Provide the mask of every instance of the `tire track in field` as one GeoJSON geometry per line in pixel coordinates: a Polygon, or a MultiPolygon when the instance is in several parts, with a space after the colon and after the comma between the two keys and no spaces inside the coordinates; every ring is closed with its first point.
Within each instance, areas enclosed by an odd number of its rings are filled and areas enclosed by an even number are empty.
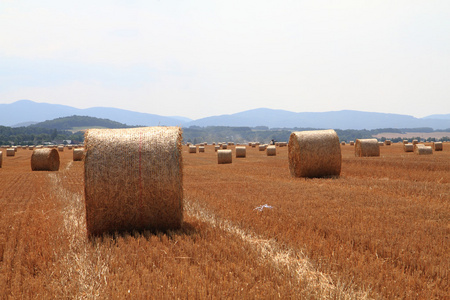
{"type": "Polygon", "coordinates": [[[62,213],[64,222],[64,226],[61,230],[62,239],[68,240],[68,248],[60,249],[58,254],[59,258],[56,264],[59,264],[59,270],[63,270],[63,274],[58,274],[56,285],[62,288],[61,293],[66,297],[79,299],[90,298],[96,298],[101,296],[107,284],[106,276],[108,273],[108,268],[105,259],[101,259],[100,251],[98,245],[94,246],[89,242],[86,234],[85,211],[82,193],[75,193],[65,189],[61,179],[70,169],[71,163],[61,172],[48,174],[49,180],[51,184],[53,196],[63,202],[63,207],[62,213]],[[75,290],[76,295],[72,294],[75,290]]]}
{"type": "Polygon", "coordinates": [[[187,214],[209,224],[214,227],[217,227],[238,237],[243,241],[255,247],[260,254],[262,263],[272,262],[275,266],[285,267],[296,275],[299,281],[306,286],[309,294],[316,295],[320,298],[347,299],[369,299],[368,295],[368,291],[357,290],[350,284],[339,282],[334,283],[330,277],[316,270],[308,259],[302,252],[297,253],[290,249],[283,248],[273,239],[266,239],[251,232],[245,230],[237,226],[226,220],[222,220],[201,206],[199,202],[191,199],[184,199],[184,209],[187,214]]]}

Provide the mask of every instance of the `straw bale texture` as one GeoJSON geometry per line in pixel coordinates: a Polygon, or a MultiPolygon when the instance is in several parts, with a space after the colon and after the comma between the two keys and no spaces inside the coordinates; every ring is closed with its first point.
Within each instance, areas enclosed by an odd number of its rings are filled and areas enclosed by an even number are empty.
{"type": "Polygon", "coordinates": [[[359,157],[380,156],[380,151],[379,144],[377,140],[378,139],[356,139],[355,148],[355,157],[359,157]]]}
{"type": "Polygon", "coordinates": [[[232,150],[218,150],[217,153],[218,160],[218,164],[225,164],[232,163],[232,150]]]}
{"type": "Polygon", "coordinates": [[[181,151],[182,130],[178,127],[145,127],[128,129],[92,129],[87,131],[85,135],[85,190],[86,222],[88,235],[98,235],[106,232],[154,229],[160,230],[180,228],[183,218],[182,156],[181,151]]]}
{"type": "Polygon", "coordinates": [[[433,154],[432,149],[432,147],[430,146],[420,145],[422,146],[416,147],[414,152],[419,155],[428,155],[433,154]]]}
{"type": "Polygon", "coordinates": [[[378,142],[379,147],[380,146],[384,146],[384,143],[382,142],[378,142]]]}
{"type": "Polygon", "coordinates": [[[197,147],[194,145],[190,145],[189,148],[189,153],[196,153],[197,147]]]}
{"type": "Polygon", "coordinates": [[[338,136],[334,130],[319,130],[315,131],[304,131],[291,133],[289,141],[288,149],[289,167],[291,175],[297,177],[316,177],[339,176],[341,171],[341,163],[342,161],[341,150],[338,136]]]}
{"type": "Polygon", "coordinates": [[[6,156],[15,156],[15,152],[14,148],[7,148],[6,151],[6,156]]]}
{"type": "Polygon", "coordinates": [[[405,152],[413,152],[414,150],[414,145],[410,143],[406,143],[408,144],[403,144],[404,153],[405,152]]]}
{"type": "Polygon", "coordinates": [[[64,150],[64,146],[61,146],[61,145],[57,147],[58,151],[63,152],[64,150]]]}
{"type": "Polygon", "coordinates": [[[408,140],[403,140],[403,142],[402,140],[403,144],[408,144],[408,140]]]}
{"type": "Polygon", "coordinates": [[[58,151],[55,149],[51,149],[46,148],[42,149],[35,149],[32,154],[31,159],[31,167],[32,171],[58,171],[60,164],[60,159],[58,151]]]}
{"type": "Polygon", "coordinates": [[[73,150],[73,161],[82,161],[84,157],[84,148],[77,148],[73,150]]]}
{"type": "Polygon", "coordinates": [[[443,143],[441,142],[433,142],[432,146],[433,146],[434,151],[443,151],[443,143]]]}
{"type": "Polygon", "coordinates": [[[416,139],[412,141],[413,146],[414,145],[419,143],[420,142],[416,139]]]}
{"type": "Polygon", "coordinates": [[[199,146],[199,152],[205,152],[205,146],[199,146]]]}
{"type": "Polygon", "coordinates": [[[276,156],[276,147],[275,145],[271,145],[266,148],[266,152],[267,156],[276,156]]]}
{"type": "Polygon", "coordinates": [[[387,146],[392,144],[391,140],[385,140],[384,144],[385,142],[385,146],[386,144],[387,146]]]}
{"type": "Polygon", "coordinates": [[[246,147],[244,146],[237,146],[235,150],[236,154],[236,158],[241,157],[245,158],[246,156],[246,147]]]}
{"type": "Polygon", "coordinates": [[[259,151],[265,151],[267,147],[267,145],[263,144],[258,146],[259,147],[259,151]]]}

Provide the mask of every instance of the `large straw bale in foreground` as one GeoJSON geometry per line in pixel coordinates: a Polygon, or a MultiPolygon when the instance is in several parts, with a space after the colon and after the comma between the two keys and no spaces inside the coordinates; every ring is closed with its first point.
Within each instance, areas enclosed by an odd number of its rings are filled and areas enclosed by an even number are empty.
{"type": "Polygon", "coordinates": [[[355,156],[358,157],[380,156],[380,151],[379,144],[377,140],[378,139],[356,139],[355,148],[355,156]]]}
{"type": "Polygon", "coordinates": [[[152,229],[176,229],[181,227],[183,216],[182,157],[181,150],[182,130],[177,127],[146,127],[127,129],[92,129],[87,131],[85,135],[85,198],[87,231],[89,235],[97,235],[106,232],[152,229]]]}
{"type": "Polygon", "coordinates": [[[245,158],[246,156],[246,147],[244,146],[237,146],[235,149],[236,154],[236,158],[245,158]]]}
{"type": "Polygon", "coordinates": [[[77,148],[73,150],[73,161],[82,161],[84,157],[84,148],[77,148]]]}
{"type": "Polygon", "coordinates": [[[291,133],[289,141],[288,149],[289,167],[291,175],[297,177],[316,177],[339,176],[341,171],[341,163],[342,159],[341,154],[341,150],[338,136],[334,130],[318,130],[316,131],[304,131],[291,133]]]}
{"type": "Polygon", "coordinates": [[[31,167],[32,171],[58,171],[60,164],[60,159],[58,151],[55,149],[42,148],[44,149],[34,149],[31,158],[31,167]]]}
{"type": "Polygon", "coordinates": [[[232,150],[218,150],[217,153],[218,160],[218,164],[225,164],[232,163],[232,150]]]}

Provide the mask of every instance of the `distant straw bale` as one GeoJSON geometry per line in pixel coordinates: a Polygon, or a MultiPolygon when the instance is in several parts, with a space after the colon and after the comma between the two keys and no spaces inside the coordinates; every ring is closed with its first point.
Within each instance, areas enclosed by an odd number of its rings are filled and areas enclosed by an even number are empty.
{"type": "Polygon", "coordinates": [[[246,147],[244,146],[237,146],[235,150],[236,154],[236,158],[245,158],[246,156],[246,147]]]}
{"type": "Polygon", "coordinates": [[[403,148],[404,152],[413,152],[414,150],[414,145],[411,143],[406,143],[408,144],[403,144],[403,148]]]}
{"type": "Polygon", "coordinates": [[[32,171],[58,171],[60,164],[60,159],[58,151],[55,149],[51,149],[46,148],[42,149],[35,149],[32,154],[31,159],[31,167],[32,171]]]}
{"type": "Polygon", "coordinates": [[[403,144],[408,144],[408,140],[403,140],[403,142],[402,140],[403,144]]]}
{"type": "Polygon", "coordinates": [[[415,145],[419,143],[420,142],[416,139],[414,139],[413,141],[412,139],[412,144],[415,145]]]}
{"type": "Polygon", "coordinates": [[[263,144],[258,146],[259,147],[259,151],[265,151],[267,147],[267,145],[266,144],[263,144]]]}
{"type": "Polygon", "coordinates": [[[82,161],[84,157],[84,148],[77,148],[73,150],[73,161],[82,161]]]}
{"type": "Polygon", "coordinates": [[[218,164],[225,164],[232,163],[232,150],[218,150],[217,153],[218,160],[218,164]]]}
{"type": "Polygon", "coordinates": [[[431,146],[427,146],[420,144],[418,144],[414,151],[416,153],[414,154],[423,155],[428,155],[433,154],[431,146]]]}
{"type": "Polygon", "coordinates": [[[189,148],[189,153],[196,153],[197,149],[198,148],[194,145],[190,145],[189,148]]]}
{"type": "Polygon", "coordinates": [[[31,146],[31,145],[27,148],[30,150],[34,150],[34,146],[31,146]]]}
{"type": "Polygon", "coordinates": [[[443,143],[441,142],[433,142],[432,146],[433,146],[434,151],[443,151],[443,143]]]}
{"type": "Polygon", "coordinates": [[[16,152],[14,148],[7,148],[6,151],[6,156],[15,156],[15,152],[16,152]]]}
{"type": "Polygon", "coordinates": [[[378,139],[356,139],[355,148],[355,156],[358,157],[380,156],[380,151],[379,144],[377,140],[378,139]]]}
{"type": "Polygon", "coordinates": [[[382,142],[378,142],[379,147],[380,146],[384,146],[384,143],[382,142]]]}
{"type": "Polygon", "coordinates": [[[384,144],[387,146],[391,145],[392,144],[391,140],[385,140],[384,144]]]}
{"type": "Polygon", "coordinates": [[[219,145],[215,145],[214,148],[216,153],[220,148],[220,146],[219,145]]]}
{"type": "Polygon", "coordinates": [[[271,146],[267,146],[266,151],[267,156],[276,156],[276,146],[274,145],[269,145],[271,146]]]}
{"type": "Polygon", "coordinates": [[[342,140],[341,145],[345,146],[346,144],[344,140],[343,142],[342,140]]]}
{"type": "Polygon", "coordinates": [[[58,151],[63,152],[64,150],[64,146],[60,145],[57,147],[58,151]]]}
{"type": "Polygon", "coordinates": [[[85,133],[85,191],[86,223],[88,236],[99,235],[106,232],[142,230],[150,229],[157,230],[177,229],[181,227],[183,216],[182,156],[181,151],[182,130],[178,127],[146,127],[126,129],[90,129],[85,133]]]}
{"type": "Polygon", "coordinates": [[[339,176],[341,171],[341,163],[342,161],[341,150],[338,136],[334,130],[318,130],[314,131],[304,131],[291,133],[289,141],[288,149],[289,167],[291,175],[297,177],[316,177],[339,176]]]}
{"type": "Polygon", "coordinates": [[[202,152],[204,153],[205,151],[205,146],[199,146],[199,153],[202,152]]]}
{"type": "Polygon", "coordinates": [[[354,146],[354,141],[350,141],[349,144],[350,146],[354,146]]]}

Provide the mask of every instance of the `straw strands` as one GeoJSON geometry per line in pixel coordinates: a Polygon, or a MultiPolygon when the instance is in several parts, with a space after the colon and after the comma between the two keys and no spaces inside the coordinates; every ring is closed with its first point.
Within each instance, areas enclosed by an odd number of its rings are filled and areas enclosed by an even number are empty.
{"type": "Polygon", "coordinates": [[[92,129],[87,131],[85,135],[85,198],[87,231],[89,235],[97,235],[106,232],[154,229],[176,229],[181,227],[183,216],[182,157],[181,150],[182,130],[178,127],[145,127],[128,129],[92,129]]]}
{"type": "Polygon", "coordinates": [[[73,150],[73,161],[82,161],[84,157],[84,148],[77,148],[73,150]]]}
{"type": "Polygon", "coordinates": [[[355,156],[358,157],[380,156],[380,151],[379,144],[377,140],[378,139],[356,139],[355,148],[355,156]]]}
{"type": "Polygon", "coordinates": [[[60,159],[58,151],[55,149],[42,148],[44,149],[34,149],[31,158],[31,167],[32,171],[58,171],[60,164],[60,159]]]}
{"type": "Polygon", "coordinates": [[[289,167],[291,175],[297,177],[316,177],[339,176],[341,171],[341,165],[342,159],[339,138],[335,131],[330,129],[331,130],[304,131],[291,133],[289,141],[288,149],[289,167]]]}
{"type": "Polygon", "coordinates": [[[235,153],[237,159],[238,158],[245,158],[246,156],[246,147],[244,146],[237,146],[235,149],[236,155],[235,153]]]}
{"type": "Polygon", "coordinates": [[[232,150],[218,150],[217,153],[218,160],[218,164],[225,164],[232,163],[232,150]]]}

